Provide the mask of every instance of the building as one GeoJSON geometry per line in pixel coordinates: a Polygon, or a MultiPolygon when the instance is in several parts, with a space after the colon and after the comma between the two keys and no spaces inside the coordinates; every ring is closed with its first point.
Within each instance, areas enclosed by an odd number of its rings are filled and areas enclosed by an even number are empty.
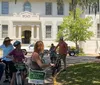
{"type": "Polygon", "coordinates": [[[52,40],[55,40],[59,25],[60,25],[63,19],[63,16],[67,16],[69,13],[69,4],[68,0],[66,0],[64,1],[64,5],[62,5],[58,10],[57,5],[57,4],[56,0],[18,0],[17,3],[18,4],[15,4],[15,0],[1,0],[0,3],[0,44],[6,36],[8,36],[13,39],[16,40],[16,39],[22,41],[23,44],[35,43],[32,41],[42,40],[46,42],[48,45],[48,41],[51,45],[52,40]]]}
{"type": "MultiPolygon", "coordinates": [[[[46,46],[50,46],[50,44],[54,42],[56,38],[56,35],[59,29],[59,25],[62,23],[63,19],[64,16],[68,16],[69,12],[69,7],[70,9],[69,2],[71,0],[64,0],[63,5],[58,6],[56,0],[17,0],[17,4],[15,4],[15,0],[0,0],[0,44],[2,43],[4,38],[8,36],[14,40],[19,40],[24,44],[28,44],[33,43],[38,40],[40,40],[44,41],[45,45],[46,46]]],[[[99,44],[100,34],[100,26],[99,15],[96,16],[92,14],[88,15],[87,13],[86,16],[92,16],[93,18],[93,25],[91,30],[95,33],[95,36],[90,40],[85,42],[81,42],[80,45],[82,47],[83,47],[85,53],[97,53],[99,50],[100,42],[99,44]]],[[[74,45],[73,43],[68,41],[69,46],[70,45],[74,45]]]]}
{"type": "MultiPolygon", "coordinates": [[[[93,23],[92,23],[92,26],[88,29],[94,33],[94,36],[93,37],[92,36],[90,40],[87,40],[86,42],[80,42],[80,45],[83,49],[85,53],[87,53],[87,54],[97,54],[100,53],[100,15],[98,11],[97,14],[95,15],[95,10],[94,9],[92,9],[92,7],[90,8],[90,11],[91,13],[89,14],[89,10],[87,9],[84,14],[85,16],[84,17],[86,17],[89,16],[92,17],[92,21],[93,23]],[[94,11],[93,10],[94,10],[94,11]]],[[[99,8],[100,8],[100,5],[99,8]]]]}

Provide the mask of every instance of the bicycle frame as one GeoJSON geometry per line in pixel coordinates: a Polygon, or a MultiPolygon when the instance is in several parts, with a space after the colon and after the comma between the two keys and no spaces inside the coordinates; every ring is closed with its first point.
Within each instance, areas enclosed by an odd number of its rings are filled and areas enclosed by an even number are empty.
{"type": "Polygon", "coordinates": [[[18,70],[16,73],[16,84],[18,85],[22,85],[22,81],[21,72],[18,70]]]}
{"type": "Polygon", "coordinates": [[[23,85],[23,79],[22,79],[22,74],[21,74],[22,69],[24,69],[25,64],[24,63],[17,63],[15,65],[17,70],[17,72],[16,72],[16,79],[15,79],[16,80],[16,83],[17,85],[23,85]],[[22,66],[21,65],[22,64],[22,66]],[[23,68],[22,68],[23,67],[23,68]]]}

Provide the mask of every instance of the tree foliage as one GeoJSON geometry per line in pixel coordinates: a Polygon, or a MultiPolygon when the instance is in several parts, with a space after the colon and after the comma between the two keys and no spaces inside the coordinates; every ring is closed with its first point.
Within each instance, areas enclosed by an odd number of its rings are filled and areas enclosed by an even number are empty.
{"type": "Polygon", "coordinates": [[[75,11],[77,6],[78,5],[82,7],[83,9],[84,10],[88,8],[89,10],[89,14],[91,9],[92,9],[92,12],[93,10],[96,15],[98,11],[99,13],[99,0],[72,0],[72,7],[73,11],[75,11]]]}
{"type": "Polygon", "coordinates": [[[74,11],[70,12],[70,15],[66,17],[64,17],[63,21],[60,27],[60,31],[59,29],[57,36],[57,39],[59,39],[59,37],[64,36],[65,40],[68,40],[74,42],[76,45],[77,47],[78,42],[81,41],[85,41],[89,39],[93,36],[93,32],[91,31],[89,31],[89,27],[93,26],[92,25],[92,18],[91,17],[81,18],[80,16],[82,13],[83,12],[79,9],[76,10],[76,14],[75,17],[77,18],[73,19],[73,12],[74,11]]]}
{"type": "MultiPolygon", "coordinates": [[[[99,12],[99,0],[69,0],[71,5],[72,10],[71,8],[72,12],[73,10],[73,15],[75,19],[76,10],[77,6],[83,7],[81,8],[84,10],[88,9],[90,15],[91,12],[95,13],[96,16],[97,12],[99,12]]],[[[64,0],[57,0],[57,4],[59,5],[63,4],[64,0]]]]}
{"type": "Polygon", "coordinates": [[[100,1],[98,0],[71,0],[72,2],[72,4],[80,5],[81,6],[86,6],[84,7],[91,5],[91,6],[98,3],[100,1]]]}

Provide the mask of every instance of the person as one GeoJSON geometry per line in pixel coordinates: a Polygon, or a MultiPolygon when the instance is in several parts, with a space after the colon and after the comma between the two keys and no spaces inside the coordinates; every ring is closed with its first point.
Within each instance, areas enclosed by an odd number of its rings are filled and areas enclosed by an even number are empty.
{"type": "Polygon", "coordinates": [[[13,64],[12,59],[5,57],[14,49],[12,44],[11,43],[12,39],[11,39],[8,37],[6,37],[3,42],[3,43],[0,47],[3,51],[3,55],[2,60],[5,64],[5,78],[4,83],[9,82],[11,82],[7,79],[9,78],[8,74],[10,75],[11,78],[12,76],[12,66],[13,68],[12,62],[13,64]],[[10,73],[8,73],[8,72],[9,72],[10,73]]]}
{"type": "Polygon", "coordinates": [[[34,52],[33,52],[31,57],[32,63],[32,67],[30,67],[34,70],[42,70],[42,69],[50,66],[54,66],[54,64],[49,63],[51,64],[44,64],[43,65],[42,60],[39,54],[43,52],[44,50],[44,45],[42,41],[37,41],[35,44],[34,48],[34,52]]]}
{"type": "Polygon", "coordinates": [[[0,82],[2,77],[4,70],[5,66],[3,62],[0,60],[0,82]]]}
{"type": "Polygon", "coordinates": [[[22,42],[23,44],[24,42],[24,37],[25,39],[24,35],[21,36],[22,42]]]}
{"type": "Polygon", "coordinates": [[[52,61],[56,60],[56,51],[54,50],[55,48],[54,44],[52,42],[50,49],[49,48],[51,62],[54,62],[52,61]]]}
{"type": "Polygon", "coordinates": [[[58,52],[59,56],[63,61],[64,65],[64,69],[66,69],[66,58],[68,49],[68,45],[63,39],[63,37],[61,37],[59,41],[59,42],[55,48],[55,51],[59,46],[58,52]]]}
{"type": "MultiPolygon", "coordinates": [[[[11,58],[13,59],[14,65],[15,63],[23,63],[24,60],[25,60],[25,57],[23,52],[21,48],[21,42],[20,41],[15,41],[13,45],[16,48],[8,54],[8,58],[10,56],[11,58]],[[12,58],[11,56],[13,56],[12,58]]],[[[11,80],[11,85],[13,85],[14,84],[15,75],[17,70],[15,66],[14,66],[12,71],[13,71],[13,76],[11,80]]],[[[23,79],[23,82],[25,78],[24,76],[25,74],[24,74],[24,71],[26,71],[26,69],[23,69],[23,71],[21,72],[22,78],[23,79]]],[[[20,64],[19,64],[20,65],[20,64]]],[[[24,82],[23,83],[24,83],[24,82]]]]}

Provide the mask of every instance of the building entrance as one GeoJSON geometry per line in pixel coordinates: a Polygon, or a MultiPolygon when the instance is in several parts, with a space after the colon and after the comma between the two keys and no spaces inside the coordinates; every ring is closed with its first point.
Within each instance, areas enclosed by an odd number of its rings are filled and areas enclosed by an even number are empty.
{"type": "Polygon", "coordinates": [[[31,31],[30,30],[26,30],[22,32],[22,43],[25,44],[30,44],[31,35],[31,31]]]}

